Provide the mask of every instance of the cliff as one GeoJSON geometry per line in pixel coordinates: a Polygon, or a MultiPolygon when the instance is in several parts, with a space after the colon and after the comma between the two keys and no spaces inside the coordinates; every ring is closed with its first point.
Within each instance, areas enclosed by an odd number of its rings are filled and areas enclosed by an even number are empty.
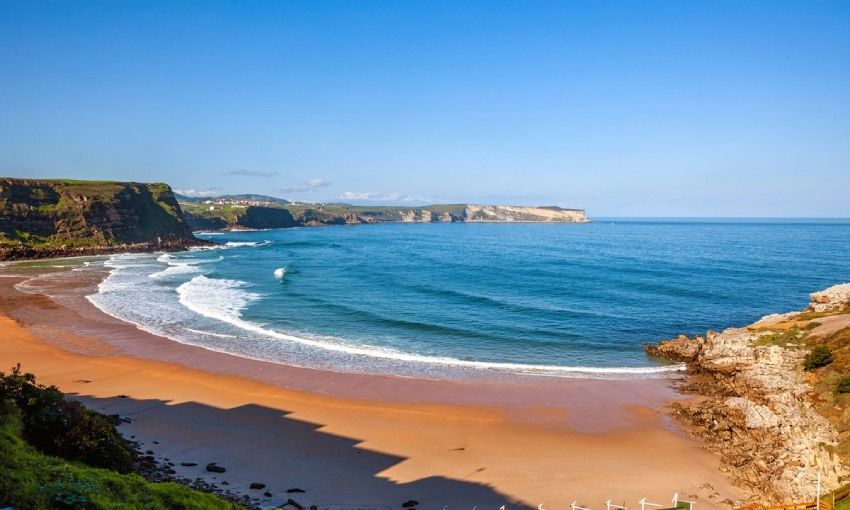
{"type": "Polygon", "coordinates": [[[706,447],[720,455],[722,468],[737,484],[750,490],[756,502],[804,502],[814,499],[818,474],[826,491],[838,488],[850,475],[847,462],[850,449],[850,285],[843,284],[812,295],[812,303],[802,312],[768,316],[746,328],[733,328],[692,338],[683,336],[646,347],[650,354],[687,363],[689,373],[681,389],[698,397],[672,406],[673,415],[691,427],[693,434],[704,440],[706,447]]]}
{"type": "Polygon", "coordinates": [[[125,250],[177,249],[200,243],[193,235],[170,187],[162,184],[0,178],[0,259],[9,259],[80,255],[125,250]]]}
{"type": "Polygon", "coordinates": [[[587,222],[584,211],[575,209],[565,209],[557,207],[532,207],[510,206],[467,205],[464,210],[464,221],[497,222],[587,222]]]}
{"type": "Polygon", "coordinates": [[[187,220],[194,230],[209,230],[251,228],[284,228],[294,226],[308,226],[399,222],[403,223],[462,222],[548,222],[584,223],[588,221],[583,210],[541,207],[502,206],[462,204],[435,205],[411,208],[388,206],[355,206],[344,204],[287,204],[245,205],[236,200],[216,204],[216,198],[203,201],[182,202],[187,220]],[[257,226],[258,222],[265,226],[257,226]]]}

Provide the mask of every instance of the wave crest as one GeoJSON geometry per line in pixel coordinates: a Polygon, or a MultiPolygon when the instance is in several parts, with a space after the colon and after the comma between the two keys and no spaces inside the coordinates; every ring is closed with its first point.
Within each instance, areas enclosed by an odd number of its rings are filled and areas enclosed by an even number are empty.
{"type": "Polygon", "coordinates": [[[221,321],[249,332],[283,341],[354,357],[365,357],[396,362],[415,363],[476,370],[496,370],[529,375],[570,376],[614,376],[618,375],[649,376],[684,370],[683,364],[655,367],[611,367],[561,366],[463,360],[449,357],[420,355],[382,347],[349,344],[335,339],[317,337],[313,338],[301,337],[277,331],[243,319],[242,311],[253,302],[260,300],[260,295],[247,291],[248,283],[237,280],[214,279],[201,275],[179,286],[177,290],[182,305],[200,315],[221,321]]]}

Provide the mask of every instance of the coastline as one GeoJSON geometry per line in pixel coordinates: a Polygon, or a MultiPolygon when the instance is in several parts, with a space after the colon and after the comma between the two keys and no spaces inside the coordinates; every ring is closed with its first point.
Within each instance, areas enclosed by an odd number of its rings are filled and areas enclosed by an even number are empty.
{"type": "Polygon", "coordinates": [[[170,242],[147,242],[120,244],[116,245],[84,246],[37,247],[22,245],[6,245],[0,246],[0,262],[9,262],[47,260],[63,258],[73,258],[133,252],[147,253],[160,252],[172,252],[183,251],[191,247],[201,247],[208,246],[212,243],[196,237],[192,241],[170,242]]]}
{"type": "Polygon", "coordinates": [[[847,375],[846,351],[850,334],[850,283],[843,283],[810,294],[811,303],[802,311],[768,315],[750,325],[690,338],[683,336],[645,347],[651,354],[688,363],[688,373],[681,390],[700,398],[672,404],[673,413],[697,437],[704,440],[708,449],[720,455],[724,472],[739,485],[761,494],[764,501],[780,503],[812,501],[823,492],[845,487],[850,472],[847,467],[847,392],[838,387],[839,380],[847,375]]]}
{"type": "Polygon", "coordinates": [[[158,459],[170,458],[178,477],[228,483],[227,489],[259,497],[264,504],[286,502],[288,488],[307,490],[294,499],[308,504],[392,507],[412,498],[427,506],[501,504],[534,506],[576,500],[592,504],[611,498],[667,501],[674,491],[697,497],[701,505],[712,506],[743,498],[743,492],[733,487],[718,470],[719,460],[686,437],[666,415],[667,402],[680,398],[668,378],[619,381],[575,379],[498,381],[442,381],[324,372],[238,358],[159,338],[106,315],[78,297],[103,274],[81,283],[83,273],[65,270],[74,293],[54,299],[38,294],[25,294],[12,287],[25,278],[0,277],[0,311],[4,340],[0,346],[0,363],[11,366],[18,361],[45,383],[54,384],[101,412],[130,416],[133,421],[118,428],[151,450],[158,459]],[[228,467],[227,473],[216,478],[201,467],[210,461],[228,467]],[[251,482],[267,484],[271,499],[246,488],[251,482]],[[197,462],[200,467],[183,467],[179,462],[197,462]]]}

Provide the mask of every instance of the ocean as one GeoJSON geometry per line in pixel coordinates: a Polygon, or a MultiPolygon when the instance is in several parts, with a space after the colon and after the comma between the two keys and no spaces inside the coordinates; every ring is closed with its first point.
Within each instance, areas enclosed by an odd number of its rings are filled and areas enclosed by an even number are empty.
{"type": "Polygon", "coordinates": [[[809,293],[850,279],[850,220],[674,220],[601,219],[588,224],[388,224],[197,234],[215,243],[213,247],[177,253],[119,254],[100,261],[111,273],[88,299],[101,310],[149,332],[181,342],[249,358],[336,371],[442,378],[528,374],[557,377],[652,377],[681,367],[647,357],[642,345],[681,334],[703,334],[707,330],[746,325],[766,314],[800,309],[806,305],[809,293]]]}

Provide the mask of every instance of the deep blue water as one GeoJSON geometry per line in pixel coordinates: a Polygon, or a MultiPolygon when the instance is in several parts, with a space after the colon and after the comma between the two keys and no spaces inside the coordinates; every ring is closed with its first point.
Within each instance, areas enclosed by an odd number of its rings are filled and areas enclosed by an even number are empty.
{"type": "Polygon", "coordinates": [[[529,372],[569,375],[576,366],[616,372],[625,367],[645,373],[659,369],[659,362],[646,358],[641,344],[675,336],[747,324],[766,314],[797,309],[806,305],[810,292],[850,279],[850,221],[787,220],[613,220],[582,224],[393,224],[313,228],[203,235],[221,248],[169,254],[115,256],[106,264],[114,270],[91,300],[105,311],[172,339],[255,358],[340,370],[441,376],[454,373],[529,372]]]}

